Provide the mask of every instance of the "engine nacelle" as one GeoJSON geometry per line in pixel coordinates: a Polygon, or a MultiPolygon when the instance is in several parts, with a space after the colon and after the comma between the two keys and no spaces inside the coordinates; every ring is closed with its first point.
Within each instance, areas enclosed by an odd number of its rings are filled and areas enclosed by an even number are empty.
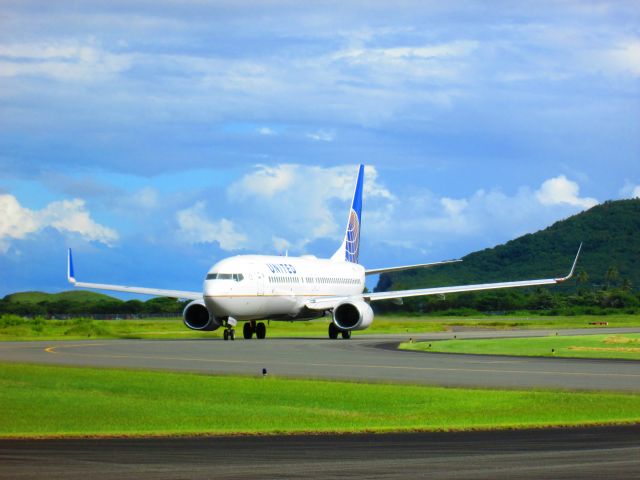
{"type": "Polygon", "coordinates": [[[211,331],[215,330],[221,326],[221,322],[208,312],[203,300],[194,300],[187,305],[183,312],[183,322],[189,329],[204,331],[211,331]]]}
{"type": "Polygon", "coordinates": [[[363,330],[369,327],[373,323],[374,314],[369,304],[361,300],[350,302],[345,302],[338,305],[333,309],[333,320],[337,327],[343,330],[363,330]]]}

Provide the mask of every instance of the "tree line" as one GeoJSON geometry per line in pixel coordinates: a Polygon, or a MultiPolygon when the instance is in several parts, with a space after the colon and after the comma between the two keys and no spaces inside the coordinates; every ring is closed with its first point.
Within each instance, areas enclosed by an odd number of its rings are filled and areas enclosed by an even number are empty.
{"type": "Polygon", "coordinates": [[[573,290],[564,290],[545,287],[522,289],[494,290],[453,294],[442,296],[418,297],[405,299],[402,305],[383,302],[375,305],[378,312],[406,312],[460,315],[478,313],[511,313],[520,311],[542,314],[558,314],[567,315],[588,314],[599,315],[611,313],[640,313],[640,292],[634,291],[630,282],[619,278],[614,268],[608,271],[607,282],[597,286],[588,285],[588,277],[584,271],[577,275],[577,287],[573,290]]]}
{"type": "Polygon", "coordinates": [[[134,300],[124,301],[110,297],[96,301],[81,301],[69,299],[62,299],[46,300],[38,302],[15,302],[6,297],[0,301],[0,314],[13,314],[21,316],[40,316],[45,317],[68,316],[117,315],[163,315],[170,314],[181,315],[188,301],[179,301],[175,299],[163,297],[154,298],[146,301],[134,300]]]}

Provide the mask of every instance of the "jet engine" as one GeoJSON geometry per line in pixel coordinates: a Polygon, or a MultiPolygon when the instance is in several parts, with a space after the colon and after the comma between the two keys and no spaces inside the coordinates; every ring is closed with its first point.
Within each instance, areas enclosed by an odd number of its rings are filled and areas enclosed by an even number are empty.
{"type": "Polygon", "coordinates": [[[189,329],[204,331],[211,331],[215,330],[221,326],[221,322],[208,312],[203,300],[194,300],[187,305],[183,312],[183,322],[189,329]]]}
{"type": "Polygon", "coordinates": [[[358,301],[345,302],[338,305],[333,309],[333,320],[336,326],[342,330],[348,331],[353,330],[363,330],[369,327],[373,323],[374,314],[369,304],[361,300],[357,300],[358,301]]]}

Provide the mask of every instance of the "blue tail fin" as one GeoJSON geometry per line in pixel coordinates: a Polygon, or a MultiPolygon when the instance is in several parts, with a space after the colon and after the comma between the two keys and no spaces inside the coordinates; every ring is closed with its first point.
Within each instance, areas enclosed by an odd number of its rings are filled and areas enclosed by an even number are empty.
{"type": "Polygon", "coordinates": [[[364,174],[364,165],[360,164],[356,184],[343,242],[340,247],[331,258],[333,260],[340,260],[358,264],[361,224],[362,198],[364,174]]]}

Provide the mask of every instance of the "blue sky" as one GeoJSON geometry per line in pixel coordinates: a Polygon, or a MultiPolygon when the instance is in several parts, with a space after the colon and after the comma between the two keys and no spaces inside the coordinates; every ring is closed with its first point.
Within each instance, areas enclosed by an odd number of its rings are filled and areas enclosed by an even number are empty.
{"type": "Polygon", "coordinates": [[[0,295],[22,290],[60,291],[68,288],[65,282],[65,248],[74,247],[79,279],[197,290],[209,265],[226,256],[253,252],[330,255],[340,242],[358,163],[367,164],[361,262],[370,267],[429,261],[460,256],[537,230],[605,200],[640,196],[640,12],[636,2],[565,1],[549,2],[272,2],[130,1],[2,2],[0,6],[0,295]]]}

